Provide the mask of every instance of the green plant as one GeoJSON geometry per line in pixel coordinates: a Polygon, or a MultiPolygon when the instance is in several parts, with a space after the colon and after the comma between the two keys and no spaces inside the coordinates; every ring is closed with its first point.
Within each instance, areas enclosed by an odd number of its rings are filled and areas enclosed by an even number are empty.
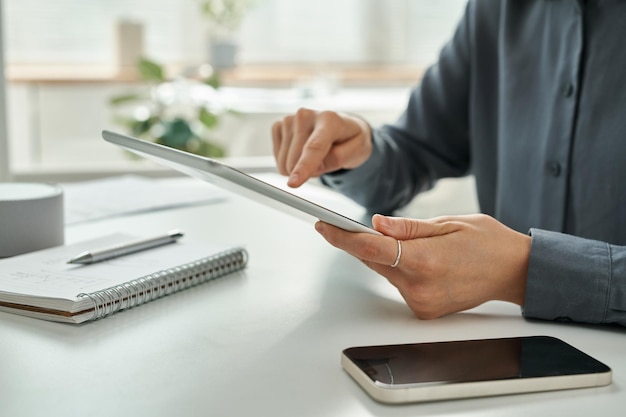
{"type": "Polygon", "coordinates": [[[246,13],[256,2],[256,0],[199,0],[201,12],[212,25],[213,32],[232,33],[238,30],[246,13]]]}
{"type": "MultiPolygon", "coordinates": [[[[163,66],[146,58],[141,58],[136,65],[140,79],[147,84],[147,88],[139,92],[124,93],[110,98],[110,104],[115,110],[115,122],[126,129],[132,135],[167,146],[210,157],[220,157],[225,155],[224,148],[210,138],[210,131],[216,128],[219,122],[219,109],[216,98],[216,89],[220,86],[219,78],[214,71],[196,71],[202,75],[194,77],[182,76],[167,80],[163,66]]],[[[211,68],[204,65],[201,69],[211,68]]]]}

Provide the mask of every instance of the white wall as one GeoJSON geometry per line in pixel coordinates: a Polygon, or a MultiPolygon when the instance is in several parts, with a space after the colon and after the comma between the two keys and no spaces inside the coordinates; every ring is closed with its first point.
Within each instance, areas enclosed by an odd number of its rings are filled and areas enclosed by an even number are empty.
{"type": "MultiPolygon", "coordinates": [[[[466,0],[320,0],[313,1],[278,0],[259,0],[247,16],[239,33],[242,63],[300,62],[313,63],[324,62],[370,63],[374,62],[426,64],[433,62],[443,42],[448,39],[464,9],[466,0]]],[[[145,51],[148,56],[165,62],[196,63],[208,58],[208,24],[200,14],[196,0],[4,0],[6,11],[7,57],[11,63],[58,64],[108,64],[116,57],[115,28],[119,20],[134,20],[144,25],[145,51]]]]}

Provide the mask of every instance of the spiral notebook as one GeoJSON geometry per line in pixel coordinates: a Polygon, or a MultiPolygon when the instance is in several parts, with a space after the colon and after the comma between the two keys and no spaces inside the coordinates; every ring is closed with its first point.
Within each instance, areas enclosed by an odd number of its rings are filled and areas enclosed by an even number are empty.
{"type": "Polygon", "coordinates": [[[71,245],[56,247],[6,259],[0,261],[0,310],[36,318],[67,323],[79,323],[104,317],[206,282],[244,268],[247,264],[248,254],[244,248],[235,246],[214,246],[182,240],[175,243],[89,265],[71,265],[66,262],[78,253],[95,248],[113,245],[133,240],[138,237],[122,234],[116,234],[71,245]]]}

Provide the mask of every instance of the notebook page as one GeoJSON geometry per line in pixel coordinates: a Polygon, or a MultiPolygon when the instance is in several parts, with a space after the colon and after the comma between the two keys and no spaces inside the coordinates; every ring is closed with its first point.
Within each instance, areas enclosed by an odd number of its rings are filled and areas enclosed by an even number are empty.
{"type": "Polygon", "coordinates": [[[30,298],[34,297],[57,298],[71,300],[76,300],[78,294],[92,292],[123,283],[163,270],[191,262],[231,248],[233,246],[190,243],[182,239],[177,242],[97,263],[85,265],[66,264],[69,259],[84,251],[97,249],[137,239],[139,237],[120,234],[116,234],[76,244],[53,248],[18,256],[0,261],[0,300],[14,302],[16,293],[30,298]]]}
{"type": "Polygon", "coordinates": [[[64,191],[65,223],[69,225],[84,222],[131,213],[138,213],[196,204],[206,204],[224,200],[227,194],[220,189],[208,183],[203,183],[203,187],[181,187],[176,184],[168,184],[149,178],[132,175],[127,175],[62,185],[64,191]]]}

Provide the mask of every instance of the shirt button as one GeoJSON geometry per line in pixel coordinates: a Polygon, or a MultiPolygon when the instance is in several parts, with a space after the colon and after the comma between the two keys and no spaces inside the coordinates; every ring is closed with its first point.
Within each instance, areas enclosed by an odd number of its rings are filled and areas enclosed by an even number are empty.
{"type": "Polygon", "coordinates": [[[556,161],[552,161],[547,164],[547,168],[550,175],[554,177],[558,177],[561,173],[562,171],[562,167],[560,163],[556,161]]]}
{"type": "Polygon", "coordinates": [[[567,98],[571,97],[573,94],[575,89],[573,84],[571,83],[567,83],[563,88],[563,96],[567,98]]]}

